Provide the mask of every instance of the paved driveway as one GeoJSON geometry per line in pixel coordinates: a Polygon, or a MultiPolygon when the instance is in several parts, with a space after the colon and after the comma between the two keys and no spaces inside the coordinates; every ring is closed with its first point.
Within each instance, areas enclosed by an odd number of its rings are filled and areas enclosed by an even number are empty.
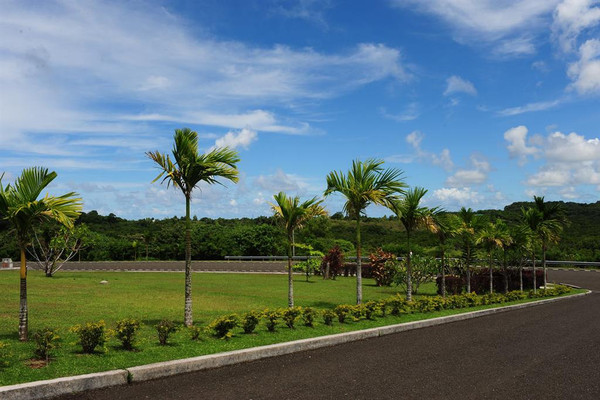
{"type": "Polygon", "coordinates": [[[142,383],[68,396],[61,399],[286,399],[511,399],[600,399],[600,272],[585,272],[550,271],[550,280],[570,283],[596,290],[591,295],[540,306],[321,349],[142,383]]]}

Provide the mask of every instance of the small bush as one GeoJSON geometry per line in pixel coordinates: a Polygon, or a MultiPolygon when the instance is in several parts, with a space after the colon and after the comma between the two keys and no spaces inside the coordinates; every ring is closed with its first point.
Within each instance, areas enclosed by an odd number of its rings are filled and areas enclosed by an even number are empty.
{"type": "Polygon", "coordinates": [[[326,255],[322,258],[321,269],[322,273],[324,276],[327,267],[327,263],[329,263],[329,274],[334,280],[336,276],[340,274],[341,271],[344,267],[344,254],[341,248],[337,245],[328,251],[326,255]]]}
{"type": "Polygon", "coordinates": [[[380,247],[374,252],[369,255],[370,262],[371,276],[375,281],[377,286],[389,286],[393,283],[397,268],[396,256],[392,253],[385,252],[380,247]]]}
{"type": "Polygon", "coordinates": [[[115,336],[121,341],[123,349],[128,350],[133,350],[134,344],[135,336],[141,325],[140,321],[133,319],[124,319],[116,322],[115,336]]]}
{"type": "Polygon", "coordinates": [[[5,343],[1,342],[0,343],[0,369],[6,367],[10,364],[10,363],[9,359],[13,356],[9,350],[9,345],[5,343]]]}
{"type": "Polygon", "coordinates": [[[333,324],[333,321],[336,316],[336,314],[333,310],[327,309],[325,311],[324,309],[322,315],[324,324],[330,326],[333,324]]]}
{"type": "Polygon", "coordinates": [[[208,325],[208,329],[213,332],[215,336],[221,339],[230,339],[233,335],[232,330],[239,325],[239,317],[235,314],[229,314],[231,315],[222,316],[216,319],[208,325]]]}
{"type": "Polygon", "coordinates": [[[392,297],[387,300],[387,305],[390,310],[390,314],[394,316],[398,316],[401,314],[409,312],[410,308],[408,302],[403,298],[399,295],[395,295],[397,296],[392,297]]]}
{"type": "Polygon", "coordinates": [[[309,327],[313,327],[314,325],[314,320],[316,316],[316,312],[313,308],[307,307],[302,310],[302,318],[305,326],[309,327]]]}
{"type": "Polygon", "coordinates": [[[260,316],[259,312],[251,311],[243,315],[241,323],[243,329],[245,334],[249,334],[253,332],[258,324],[260,320],[260,316]]]}
{"type": "Polygon", "coordinates": [[[71,331],[77,334],[79,338],[79,343],[82,347],[83,353],[90,354],[95,352],[96,348],[100,347],[103,351],[107,338],[105,322],[102,320],[97,322],[89,322],[84,325],[77,325],[71,328],[71,331]]]}
{"type": "Polygon", "coordinates": [[[190,339],[194,341],[202,340],[201,339],[201,337],[203,330],[201,327],[194,325],[193,325],[188,328],[188,329],[190,333],[190,339]]]}
{"type": "Polygon", "coordinates": [[[362,317],[364,313],[364,307],[361,303],[356,305],[350,307],[350,314],[354,322],[359,322],[362,317]]]}
{"type": "Polygon", "coordinates": [[[374,319],[374,315],[380,308],[379,303],[375,301],[369,301],[364,304],[364,314],[366,319],[370,320],[374,319]]]}
{"type": "Polygon", "coordinates": [[[157,331],[158,336],[159,344],[163,346],[167,345],[169,336],[173,333],[177,331],[177,327],[173,321],[169,320],[163,319],[155,326],[157,331]]]}
{"type": "Polygon", "coordinates": [[[347,316],[350,312],[351,310],[351,306],[349,305],[337,305],[339,306],[335,307],[334,312],[338,319],[338,322],[343,323],[345,322],[347,316]]]}
{"type": "Polygon", "coordinates": [[[387,313],[388,306],[388,302],[384,299],[385,300],[380,300],[377,304],[379,311],[380,309],[381,315],[382,317],[386,317],[387,313]]]}
{"type": "Polygon", "coordinates": [[[53,350],[59,346],[58,340],[61,338],[57,335],[56,330],[49,328],[44,328],[34,333],[33,338],[35,343],[35,347],[34,354],[36,358],[42,360],[49,361],[50,354],[53,350]]]}
{"type": "Polygon", "coordinates": [[[273,332],[276,330],[276,326],[279,324],[279,320],[281,317],[281,312],[278,310],[270,310],[268,309],[263,312],[263,315],[266,320],[266,325],[267,329],[269,332],[273,332]]]}
{"type": "Polygon", "coordinates": [[[291,307],[285,309],[281,311],[281,316],[284,322],[288,328],[293,329],[294,329],[295,322],[297,318],[301,315],[302,309],[299,307],[291,307]]]}

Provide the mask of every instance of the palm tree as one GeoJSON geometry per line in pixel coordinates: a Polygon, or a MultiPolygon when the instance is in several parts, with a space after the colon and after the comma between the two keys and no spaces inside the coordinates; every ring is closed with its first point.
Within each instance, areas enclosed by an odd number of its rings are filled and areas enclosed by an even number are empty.
{"type": "Polygon", "coordinates": [[[186,205],[186,215],[185,238],[186,242],[185,253],[186,258],[185,265],[185,295],[184,322],[187,327],[193,324],[191,287],[191,230],[190,207],[192,192],[202,182],[209,184],[221,184],[218,179],[223,178],[234,182],[238,182],[238,175],[237,164],[240,160],[236,151],[228,148],[217,148],[205,154],[198,154],[198,137],[196,132],[186,128],[175,130],[172,152],[174,163],[169,156],[157,151],[145,153],[148,157],[156,163],[162,171],[153,181],[153,183],[162,178],[161,183],[167,181],[167,186],[172,185],[181,190],[185,197],[186,205]]]}
{"type": "Polygon", "coordinates": [[[500,238],[503,259],[502,266],[504,281],[504,293],[507,293],[509,289],[508,270],[508,262],[507,260],[508,252],[514,240],[511,234],[512,233],[507,224],[503,220],[498,218],[495,224],[499,240],[500,238]]]}
{"type": "Polygon", "coordinates": [[[465,257],[466,269],[467,292],[471,292],[471,282],[470,271],[472,254],[471,254],[476,231],[481,223],[481,217],[470,208],[462,207],[457,214],[460,222],[458,227],[457,232],[461,239],[463,247],[463,253],[465,257]]]}
{"type": "Polygon", "coordinates": [[[428,190],[421,187],[416,187],[408,190],[400,200],[391,200],[389,207],[396,215],[404,227],[406,234],[406,241],[408,249],[406,256],[406,298],[409,302],[412,298],[412,273],[411,258],[410,237],[413,232],[421,227],[428,227],[435,229],[433,215],[436,211],[435,207],[434,209],[420,206],[421,201],[428,190]]]}
{"type": "Polygon", "coordinates": [[[432,213],[433,221],[433,226],[432,224],[429,230],[436,234],[438,241],[438,245],[440,253],[441,263],[442,293],[442,297],[446,297],[446,292],[445,257],[448,246],[447,241],[456,234],[456,223],[453,215],[444,213],[440,211],[432,213]]]}
{"type": "Polygon", "coordinates": [[[541,244],[544,287],[546,289],[547,281],[546,254],[549,243],[557,243],[564,226],[567,222],[562,206],[558,203],[553,203],[551,204],[544,202],[544,197],[534,196],[535,207],[540,213],[542,217],[537,232],[541,244]]]}
{"type": "Polygon", "coordinates": [[[56,172],[49,172],[46,168],[36,167],[24,169],[21,176],[17,178],[14,184],[3,187],[2,182],[3,174],[0,178],[0,217],[8,221],[15,233],[20,251],[20,301],[19,324],[19,339],[25,342],[28,338],[27,278],[27,269],[26,250],[33,230],[36,225],[45,221],[54,220],[69,228],[73,228],[73,222],[78,216],[82,208],[81,198],[76,198],[77,194],[71,192],[57,197],[46,194],[43,198],[38,199],[41,193],[57,176],[56,172]]]}
{"type": "Polygon", "coordinates": [[[509,230],[512,241],[508,247],[508,249],[514,256],[514,260],[518,259],[520,290],[522,293],[523,289],[523,261],[525,257],[530,251],[530,237],[528,234],[528,228],[522,224],[518,224],[520,225],[512,226],[509,230]]]}
{"type": "Polygon", "coordinates": [[[383,169],[381,160],[369,159],[363,162],[358,160],[353,161],[351,169],[346,173],[334,171],[328,174],[326,179],[327,185],[324,195],[327,196],[335,192],[342,194],[346,199],[343,210],[350,217],[356,219],[356,245],[357,265],[356,269],[357,285],[357,305],[362,302],[361,246],[360,220],[368,205],[375,204],[386,206],[407,186],[402,179],[402,171],[395,169],[383,169]]]}
{"type": "Polygon", "coordinates": [[[533,289],[534,293],[537,292],[537,280],[536,273],[535,254],[536,242],[538,238],[537,233],[540,228],[543,216],[540,211],[535,208],[530,207],[526,209],[521,207],[523,225],[526,227],[529,238],[529,244],[532,257],[533,283],[533,289]]]}
{"type": "Polygon", "coordinates": [[[326,211],[321,205],[324,200],[319,200],[315,197],[300,204],[300,197],[288,197],[283,191],[274,196],[275,203],[270,204],[275,213],[275,217],[279,220],[285,229],[288,243],[287,249],[288,267],[288,307],[294,307],[293,292],[292,265],[292,248],[294,244],[294,233],[296,229],[301,229],[305,222],[314,217],[326,215],[326,211]]]}
{"type": "Polygon", "coordinates": [[[493,293],[493,263],[492,252],[497,248],[503,248],[503,241],[502,234],[499,229],[497,224],[490,222],[482,227],[478,233],[476,237],[475,244],[482,245],[488,254],[490,286],[490,294],[493,293]]]}

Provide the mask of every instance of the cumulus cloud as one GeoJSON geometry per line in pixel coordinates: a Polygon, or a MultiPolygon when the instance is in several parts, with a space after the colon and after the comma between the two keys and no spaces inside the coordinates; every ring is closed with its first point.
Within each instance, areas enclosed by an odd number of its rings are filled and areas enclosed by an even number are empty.
{"type": "Polygon", "coordinates": [[[488,174],[491,170],[491,166],[487,160],[481,155],[474,155],[476,154],[470,156],[470,168],[459,169],[452,175],[447,178],[446,185],[453,188],[466,187],[483,183],[487,180],[488,174]]]}
{"type": "Polygon", "coordinates": [[[437,200],[445,208],[457,208],[463,206],[477,205],[482,201],[483,197],[479,192],[473,190],[469,187],[465,187],[459,188],[454,187],[450,188],[441,188],[433,191],[433,198],[437,200]]]}
{"type": "Polygon", "coordinates": [[[405,163],[409,163],[417,161],[429,163],[433,165],[439,166],[448,171],[452,170],[454,166],[449,149],[444,149],[438,154],[433,153],[422,149],[421,144],[425,136],[421,131],[414,131],[406,136],[405,140],[414,149],[414,154],[394,155],[386,157],[385,160],[389,162],[405,163]]]}
{"type": "Polygon", "coordinates": [[[511,158],[518,158],[519,162],[519,165],[524,165],[529,155],[534,155],[538,153],[539,149],[533,146],[528,146],[526,142],[528,131],[527,127],[523,126],[518,126],[507,130],[504,134],[504,139],[509,142],[507,147],[511,158]]]}
{"type": "Polygon", "coordinates": [[[474,96],[478,93],[473,84],[473,83],[458,76],[454,75],[445,80],[447,85],[444,94],[446,96],[457,93],[465,93],[474,96]]]}
{"type": "Polygon", "coordinates": [[[299,195],[304,193],[308,190],[310,186],[305,179],[297,175],[285,173],[282,169],[277,169],[275,173],[270,175],[260,175],[254,180],[254,184],[258,187],[273,193],[277,193],[281,191],[292,192],[299,195]]]}
{"type": "Polygon", "coordinates": [[[568,74],[572,81],[571,87],[576,90],[579,94],[600,94],[600,40],[596,39],[590,39],[581,45],[579,52],[579,60],[569,65],[568,74]]]}
{"type": "Polygon", "coordinates": [[[213,148],[229,147],[235,149],[242,148],[247,150],[249,148],[250,144],[257,140],[258,137],[257,132],[246,128],[239,131],[231,131],[225,134],[224,136],[217,139],[213,148]]]}
{"type": "Polygon", "coordinates": [[[553,35],[557,41],[562,51],[566,53],[573,51],[578,37],[584,30],[600,24],[600,9],[598,0],[564,0],[555,8],[552,29],[553,35]]]}

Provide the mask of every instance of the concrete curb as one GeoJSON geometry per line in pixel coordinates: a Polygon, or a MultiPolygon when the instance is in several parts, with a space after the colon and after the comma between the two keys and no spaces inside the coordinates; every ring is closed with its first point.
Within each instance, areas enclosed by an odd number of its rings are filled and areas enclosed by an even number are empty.
{"type": "Polygon", "coordinates": [[[0,398],[6,400],[43,399],[68,394],[80,392],[107,387],[128,384],[128,370],[113,370],[111,371],[46,380],[8,386],[0,387],[0,398]]]}
{"type": "Polygon", "coordinates": [[[209,369],[320,348],[422,328],[470,319],[518,309],[526,308],[587,295],[593,292],[588,291],[583,293],[502,307],[493,308],[411,322],[300,340],[190,358],[157,363],[123,369],[92,374],[75,376],[8,386],[0,387],[0,397],[4,400],[31,399],[44,399],[67,394],[143,381],[185,373],[209,369]]]}

